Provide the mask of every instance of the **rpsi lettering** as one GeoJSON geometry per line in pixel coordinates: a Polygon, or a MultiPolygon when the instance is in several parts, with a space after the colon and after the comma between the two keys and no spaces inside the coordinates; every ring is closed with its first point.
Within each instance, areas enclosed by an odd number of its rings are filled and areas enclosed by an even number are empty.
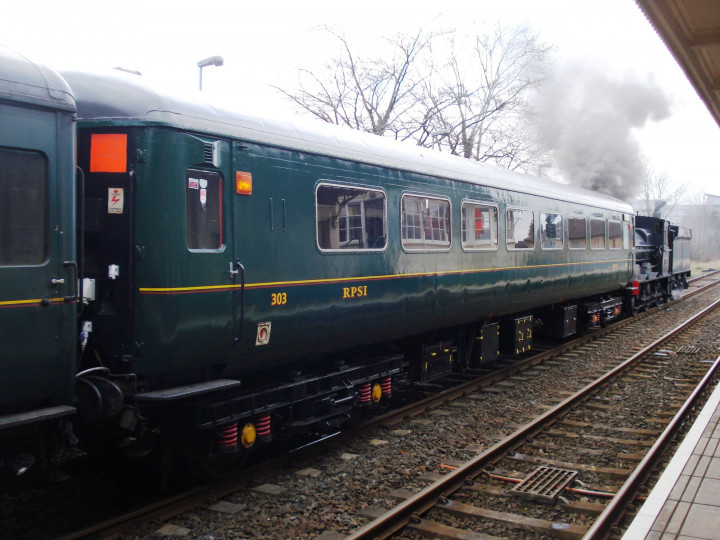
{"type": "Polygon", "coordinates": [[[367,286],[355,286],[351,287],[343,287],[343,299],[362,297],[367,297],[367,286]]]}

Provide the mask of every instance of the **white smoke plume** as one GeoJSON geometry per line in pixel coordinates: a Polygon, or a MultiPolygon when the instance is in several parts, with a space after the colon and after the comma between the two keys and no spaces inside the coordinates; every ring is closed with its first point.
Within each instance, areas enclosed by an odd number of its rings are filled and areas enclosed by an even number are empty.
{"type": "Polygon", "coordinates": [[[644,183],[643,157],[632,130],[643,127],[648,121],[658,121],[670,116],[670,101],[659,85],[650,79],[642,80],[631,74],[620,77],[610,77],[593,61],[585,60],[569,63],[557,68],[555,77],[539,91],[534,107],[540,142],[553,157],[554,164],[569,183],[631,201],[644,183]]]}

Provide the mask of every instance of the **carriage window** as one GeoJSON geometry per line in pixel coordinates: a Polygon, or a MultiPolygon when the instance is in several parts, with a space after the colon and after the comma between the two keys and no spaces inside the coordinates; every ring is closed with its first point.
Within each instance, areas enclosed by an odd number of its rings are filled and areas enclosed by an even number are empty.
{"type": "Polygon", "coordinates": [[[317,187],[316,197],[317,241],[321,250],[383,250],[386,245],[386,197],[384,191],[322,184],[317,187]]]}
{"type": "Polygon", "coordinates": [[[601,219],[596,219],[590,218],[590,225],[591,249],[604,249],[606,244],[605,231],[605,221],[601,219]]]}
{"type": "Polygon", "coordinates": [[[570,217],[568,220],[568,233],[569,249],[586,249],[587,243],[587,236],[586,219],[583,217],[570,217]]]}
{"type": "Polygon", "coordinates": [[[0,266],[40,265],[48,258],[48,204],[47,163],[45,157],[39,153],[0,149],[0,266]]]}
{"type": "Polygon", "coordinates": [[[220,250],[223,246],[222,221],[222,176],[216,172],[189,169],[186,173],[185,185],[186,201],[186,240],[187,248],[192,251],[213,250],[220,250]]]}
{"type": "Polygon", "coordinates": [[[498,245],[498,209],[495,207],[468,202],[464,202],[462,206],[461,213],[462,245],[464,249],[497,249],[498,245]]]}
{"type": "Polygon", "coordinates": [[[508,249],[533,249],[535,237],[534,218],[534,212],[529,210],[515,209],[508,209],[506,213],[506,240],[508,249]]]}
{"type": "Polygon", "coordinates": [[[450,212],[450,204],[447,200],[431,198],[420,196],[412,196],[404,195],[402,199],[402,244],[404,248],[414,250],[439,249],[449,249],[451,242],[450,233],[451,229],[450,212]]]}
{"type": "Polygon", "coordinates": [[[542,212],[540,217],[541,233],[541,247],[544,249],[562,249],[564,236],[562,215],[558,213],[546,213],[542,212]]]}
{"type": "Polygon", "coordinates": [[[608,243],[610,249],[622,249],[622,226],[619,221],[609,220],[608,223],[608,243]]]}

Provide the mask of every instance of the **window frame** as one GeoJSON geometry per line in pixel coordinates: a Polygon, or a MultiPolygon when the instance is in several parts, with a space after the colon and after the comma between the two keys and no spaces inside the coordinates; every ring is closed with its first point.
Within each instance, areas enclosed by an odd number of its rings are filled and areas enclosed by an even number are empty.
{"type": "Polygon", "coordinates": [[[568,223],[567,227],[568,233],[568,249],[578,251],[587,250],[589,245],[588,224],[588,220],[587,216],[577,215],[568,215],[567,219],[568,223]],[[574,220],[583,220],[584,240],[584,245],[581,247],[575,247],[571,245],[572,240],[570,237],[570,220],[574,220]]]}
{"type": "Polygon", "coordinates": [[[500,212],[497,204],[479,200],[471,199],[463,199],[461,203],[460,212],[460,223],[461,245],[464,252],[487,252],[496,251],[499,249],[500,241],[500,212]],[[466,205],[481,206],[494,209],[496,214],[495,225],[495,242],[494,246],[486,247],[481,247],[467,246],[462,234],[467,231],[463,228],[464,224],[463,211],[466,205]]]}
{"type": "MultiPolygon", "coordinates": [[[[388,249],[389,237],[388,210],[388,195],[384,188],[359,184],[354,184],[339,182],[328,180],[321,180],[315,185],[314,196],[315,219],[314,221],[316,246],[319,252],[327,254],[380,253],[384,252],[388,249]],[[367,247],[335,248],[321,247],[320,238],[318,192],[324,187],[381,193],[383,198],[383,211],[382,215],[385,242],[382,248],[367,247]]],[[[364,237],[367,232],[366,211],[364,203],[361,207],[361,212],[360,216],[361,222],[360,228],[364,237]]],[[[345,216],[346,224],[351,216],[346,214],[345,216]]],[[[340,222],[337,227],[339,235],[340,233],[340,222]]],[[[338,213],[338,221],[341,215],[338,213]]],[[[348,226],[347,231],[352,230],[348,226]]]]}
{"type": "MultiPolygon", "coordinates": [[[[0,151],[18,157],[29,156],[36,160],[42,170],[36,172],[41,173],[32,178],[33,185],[29,185],[27,177],[23,176],[22,181],[16,186],[29,187],[34,190],[41,191],[43,208],[37,215],[43,217],[39,220],[39,225],[30,229],[31,233],[37,234],[38,240],[37,245],[39,249],[33,250],[32,256],[20,261],[0,261],[0,268],[39,267],[44,266],[49,262],[51,255],[50,215],[51,207],[50,168],[50,160],[44,152],[32,149],[23,149],[7,147],[0,147],[0,151]]],[[[19,234],[16,221],[14,217],[18,216],[18,212],[11,212],[4,218],[8,220],[7,233],[12,233],[14,237],[19,234]]],[[[7,189],[13,186],[9,182],[2,182],[7,189]]],[[[22,191],[26,196],[30,195],[29,190],[22,191]]],[[[10,204],[10,200],[5,198],[6,204],[10,204]]],[[[37,221],[28,219],[31,224],[37,221]]],[[[4,234],[6,241],[9,238],[4,234]]],[[[10,239],[8,243],[13,243],[10,239]]]]}
{"type": "Polygon", "coordinates": [[[592,215],[589,219],[589,229],[590,249],[599,251],[602,250],[606,250],[608,246],[607,233],[607,220],[603,217],[592,217],[592,215]],[[593,237],[592,222],[594,221],[598,221],[603,223],[603,244],[601,247],[597,247],[593,246],[593,237]]]}
{"type": "MultiPolygon", "coordinates": [[[[403,192],[400,201],[400,232],[401,244],[403,251],[410,253],[441,253],[448,252],[452,249],[453,243],[453,227],[452,212],[453,214],[452,202],[449,197],[412,192],[403,192]],[[404,225],[405,215],[404,211],[406,198],[425,199],[427,206],[427,201],[433,201],[447,203],[447,211],[445,216],[448,226],[446,230],[447,238],[447,245],[439,244],[437,248],[422,247],[416,248],[407,246],[407,241],[415,240],[422,241],[426,246],[429,240],[410,238],[405,238],[406,225],[404,225]]],[[[424,237],[426,227],[421,223],[418,225],[412,225],[413,228],[418,227],[424,237]]],[[[430,239],[430,243],[438,241],[430,239]]],[[[430,219],[433,219],[431,215],[430,219]]]]}
{"type": "MultiPolygon", "coordinates": [[[[225,228],[224,201],[223,194],[225,179],[224,175],[218,170],[207,169],[203,169],[190,166],[185,169],[184,181],[185,211],[184,221],[185,231],[185,247],[191,253],[222,253],[226,248],[225,228]],[[218,206],[219,234],[219,246],[210,248],[206,247],[191,247],[188,243],[189,224],[188,217],[188,192],[195,189],[190,186],[191,175],[195,173],[199,175],[216,175],[218,179],[218,198],[217,202],[218,206]]],[[[198,186],[198,190],[204,189],[198,186]]],[[[197,180],[204,180],[202,177],[197,180]]]]}
{"type": "Polygon", "coordinates": [[[505,246],[508,251],[518,251],[525,252],[534,251],[537,245],[537,229],[535,221],[535,210],[525,207],[511,206],[507,206],[505,210],[505,246]],[[517,242],[514,242],[514,233],[513,236],[514,245],[510,248],[510,242],[508,232],[508,225],[510,221],[507,214],[512,211],[530,212],[533,217],[533,247],[516,247],[517,242]]]}
{"type": "Polygon", "coordinates": [[[617,219],[611,219],[613,218],[607,220],[607,245],[609,250],[621,250],[624,248],[623,243],[623,222],[617,219]],[[617,247],[613,247],[611,241],[612,238],[610,228],[612,224],[617,224],[618,228],[619,235],[613,238],[618,238],[619,240],[617,247]]]}
{"type": "MultiPolygon", "coordinates": [[[[560,211],[540,211],[540,246],[542,251],[561,251],[564,249],[565,241],[565,219],[563,215],[560,211]],[[544,246],[546,239],[544,234],[546,229],[544,218],[547,215],[555,215],[560,217],[560,233],[559,238],[560,242],[560,246],[548,247],[544,246]]],[[[557,241],[558,236],[552,239],[557,241]]]]}

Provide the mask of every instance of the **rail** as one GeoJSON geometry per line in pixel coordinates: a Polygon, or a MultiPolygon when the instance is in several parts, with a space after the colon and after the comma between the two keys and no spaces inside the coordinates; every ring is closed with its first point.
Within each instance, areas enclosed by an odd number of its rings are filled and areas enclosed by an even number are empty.
{"type": "MultiPolygon", "coordinates": [[[[387,538],[404,527],[411,521],[439,504],[465,485],[468,480],[478,477],[486,466],[499,459],[527,438],[533,436],[554,420],[561,416],[605,383],[635,364],[639,360],[666,341],[720,306],[720,299],[638,352],[616,367],[496,444],[426,488],[360,529],[348,537],[349,540],[356,540],[374,538],[387,538]]],[[[663,441],[653,444],[653,455],[642,461],[643,471],[633,472],[618,496],[622,498],[612,502],[598,520],[597,528],[589,530],[587,538],[602,538],[616,520],[647,467],[669,436],[664,434],[663,441]]],[[[712,375],[703,378],[704,385],[712,375]]],[[[678,419],[672,423],[677,425],[678,419]]]]}

